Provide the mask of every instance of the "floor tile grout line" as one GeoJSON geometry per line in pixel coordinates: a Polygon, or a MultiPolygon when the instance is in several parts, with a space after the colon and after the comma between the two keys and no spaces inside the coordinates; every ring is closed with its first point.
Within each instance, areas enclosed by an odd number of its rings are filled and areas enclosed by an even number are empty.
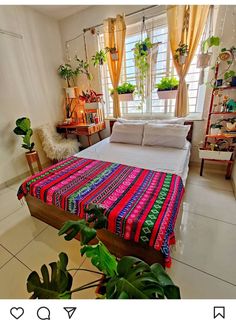
{"type": "Polygon", "coordinates": [[[41,230],[38,234],[33,237],[33,239],[32,239],[22,248],[14,254],[15,257],[22,251],[34,240],[36,239],[34,238],[36,238],[48,228],[48,226],[47,226],[41,230]]]}
{"type": "Polygon", "coordinates": [[[1,220],[0,218],[0,222],[4,220],[8,217],[12,215],[20,209],[24,207],[24,205],[21,205],[9,214],[3,218],[1,220]]]}
{"type": "Polygon", "coordinates": [[[217,276],[207,272],[194,266],[179,260],[173,257],[172,258],[172,259],[180,263],[192,268],[196,270],[198,270],[198,271],[210,276],[222,281],[235,287],[236,287],[236,284],[233,283],[223,279],[217,276]]]}
{"type": "MultiPolygon", "coordinates": [[[[11,261],[14,257],[14,254],[12,257],[1,266],[0,267],[0,272],[1,270],[1,269],[11,261]]],[[[11,255],[12,255],[12,254],[11,253],[11,255]]]]}
{"type": "Polygon", "coordinates": [[[16,259],[23,265],[32,272],[33,272],[33,270],[21,260],[16,256],[13,257],[16,259]]]}
{"type": "Polygon", "coordinates": [[[188,213],[194,214],[199,216],[211,219],[217,221],[227,224],[231,225],[236,226],[236,223],[233,223],[219,219],[214,218],[209,216],[194,212],[190,211],[188,213]]]}

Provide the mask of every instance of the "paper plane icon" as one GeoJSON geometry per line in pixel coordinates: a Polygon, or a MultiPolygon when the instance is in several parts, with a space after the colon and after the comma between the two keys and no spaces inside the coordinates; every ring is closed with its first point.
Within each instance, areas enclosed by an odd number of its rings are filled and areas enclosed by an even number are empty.
{"type": "Polygon", "coordinates": [[[64,307],[64,309],[67,313],[70,320],[71,318],[74,314],[77,308],[75,307],[64,307]]]}

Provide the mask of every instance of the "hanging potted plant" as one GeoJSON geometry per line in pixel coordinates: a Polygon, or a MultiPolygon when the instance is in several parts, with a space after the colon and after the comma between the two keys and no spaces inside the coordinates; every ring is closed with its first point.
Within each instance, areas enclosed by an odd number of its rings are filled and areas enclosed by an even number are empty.
{"type": "Polygon", "coordinates": [[[76,91],[77,87],[75,87],[75,82],[76,72],[73,70],[71,65],[69,64],[61,64],[58,69],[58,73],[62,79],[66,80],[67,84],[67,85],[66,89],[65,87],[66,97],[71,98],[76,98],[76,91]]]}
{"type": "Polygon", "coordinates": [[[197,68],[205,68],[209,66],[210,64],[210,60],[212,56],[212,52],[208,52],[210,51],[208,50],[214,46],[219,46],[220,42],[220,38],[215,36],[210,36],[212,37],[208,37],[205,41],[202,42],[201,47],[201,53],[198,55],[197,60],[197,68]]]}
{"type": "Polygon", "coordinates": [[[99,65],[102,66],[107,60],[106,53],[108,52],[109,48],[104,49],[106,50],[101,50],[96,52],[96,54],[92,56],[91,61],[92,59],[93,64],[95,67],[99,65]]]}
{"type": "Polygon", "coordinates": [[[118,56],[118,51],[115,45],[114,47],[108,48],[110,47],[106,47],[105,50],[106,53],[109,52],[111,56],[112,61],[118,61],[119,55],[118,56]]]}
{"type": "Polygon", "coordinates": [[[26,149],[27,151],[25,154],[28,163],[30,167],[31,173],[34,174],[34,172],[32,166],[31,167],[32,162],[37,162],[38,164],[39,170],[43,170],[42,169],[37,151],[33,150],[34,146],[35,146],[34,142],[31,142],[31,138],[33,134],[33,129],[32,131],[30,119],[26,117],[23,117],[16,120],[16,126],[13,131],[15,134],[21,136],[23,140],[22,148],[26,149]]]}
{"type": "Polygon", "coordinates": [[[135,45],[134,52],[135,66],[139,74],[137,86],[137,93],[141,96],[142,102],[143,103],[145,99],[145,82],[147,75],[148,70],[149,68],[148,57],[150,53],[150,51],[153,46],[153,45],[149,37],[147,37],[142,42],[142,40],[136,43],[135,45]]]}
{"type": "Polygon", "coordinates": [[[102,103],[103,101],[103,94],[96,93],[94,90],[89,90],[85,91],[82,91],[82,95],[79,96],[79,99],[85,103],[85,108],[90,109],[98,109],[99,107],[99,103],[102,103]]]}
{"type": "MultiPolygon", "coordinates": [[[[133,94],[135,90],[135,86],[133,84],[126,82],[116,88],[116,90],[119,96],[119,100],[122,102],[127,101],[133,101],[133,94]]],[[[112,97],[114,93],[114,89],[112,89],[111,91],[111,95],[112,97]]]]}
{"type": "Polygon", "coordinates": [[[188,55],[188,45],[181,42],[180,41],[179,46],[175,51],[176,54],[174,55],[174,59],[177,60],[180,65],[186,64],[185,63],[186,59],[188,55]]]}
{"type": "Polygon", "coordinates": [[[179,83],[178,79],[177,79],[174,77],[163,77],[160,82],[155,85],[155,86],[158,90],[157,92],[159,100],[160,99],[175,99],[177,94],[177,91],[179,83]]]}

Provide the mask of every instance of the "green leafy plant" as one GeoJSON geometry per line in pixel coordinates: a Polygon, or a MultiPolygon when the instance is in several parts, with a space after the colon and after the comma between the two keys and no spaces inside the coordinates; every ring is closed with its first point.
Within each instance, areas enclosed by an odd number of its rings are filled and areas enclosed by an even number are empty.
{"type": "Polygon", "coordinates": [[[220,44],[220,38],[216,36],[210,36],[212,37],[208,37],[205,41],[202,42],[202,47],[201,47],[203,55],[204,54],[208,53],[208,51],[211,47],[215,46],[219,46],[220,44]]]}
{"type": "Polygon", "coordinates": [[[59,66],[58,71],[58,72],[62,79],[66,80],[67,82],[68,87],[71,87],[71,80],[74,86],[75,85],[74,76],[75,78],[76,74],[74,70],[73,70],[71,65],[69,64],[63,64],[59,66]]]}
{"type": "Polygon", "coordinates": [[[163,91],[174,90],[178,88],[179,82],[177,78],[173,77],[163,77],[160,82],[155,85],[155,86],[158,90],[159,91],[163,91]]]}
{"type": "Polygon", "coordinates": [[[93,64],[95,67],[99,65],[103,65],[107,60],[106,53],[110,50],[107,46],[107,48],[104,49],[106,50],[101,50],[96,52],[96,54],[92,56],[91,61],[92,59],[93,64]]]}
{"type": "Polygon", "coordinates": [[[173,299],[180,298],[180,293],[179,289],[172,281],[160,264],[149,265],[136,257],[126,256],[118,260],[111,254],[103,243],[99,239],[96,234],[97,229],[107,228],[107,219],[105,215],[105,209],[101,206],[91,203],[85,211],[87,215],[87,220],[67,221],[59,231],[59,235],[65,235],[65,240],[70,240],[74,238],[79,234],[82,247],[80,251],[83,256],[84,254],[91,259],[92,263],[100,272],[83,269],[78,269],[78,271],[84,270],[99,274],[101,274],[101,279],[97,279],[72,290],[73,277],[70,274],[70,269],[67,269],[68,259],[67,255],[62,252],[59,256],[59,261],[49,264],[51,268],[51,278],[45,264],[41,268],[41,275],[34,271],[29,276],[27,282],[27,289],[29,293],[33,293],[32,298],[71,298],[73,293],[86,289],[101,286],[104,290],[103,298],[112,299],[158,299],[169,298],[173,299]]]}
{"type": "MultiPolygon", "coordinates": [[[[135,86],[133,84],[126,82],[116,88],[117,93],[120,94],[133,93],[135,90],[135,86]]],[[[110,91],[112,95],[114,93],[114,89],[113,89],[110,91]]]]}
{"type": "Polygon", "coordinates": [[[141,96],[142,102],[141,100],[141,105],[142,105],[145,99],[145,81],[147,76],[148,68],[149,70],[148,56],[153,45],[149,37],[148,37],[141,41],[137,42],[135,45],[134,52],[135,66],[136,68],[139,72],[139,81],[137,85],[137,93],[141,96]]]}
{"type": "Polygon", "coordinates": [[[75,75],[78,76],[82,74],[85,74],[87,76],[88,80],[92,80],[93,78],[92,74],[89,71],[89,63],[86,61],[79,59],[77,55],[75,58],[75,59],[77,63],[77,66],[74,72],[75,75]]]}
{"type": "Polygon", "coordinates": [[[234,76],[236,75],[235,71],[231,70],[227,71],[224,73],[224,80],[228,80],[234,76]]]}
{"type": "Polygon", "coordinates": [[[211,126],[210,127],[214,129],[220,129],[224,126],[218,123],[214,123],[216,124],[211,124],[211,126]]]}
{"type": "Polygon", "coordinates": [[[30,151],[30,153],[33,149],[35,144],[32,142],[31,141],[31,137],[33,133],[33,131],[31,128],[31,124],[30,119],[26,117],[23,117],[16,120],[16,126],[14,130],[13,130],[16,135],[18,135],[22,136],[23,141],[22,148],[24,148],[30,151]]]}
{"type": "Polygon", "coordinates": [[[178,61],[180,60],[180,56],[187,56],[188,54],[188,45],[184,43],[180,42],[178,46],[179,46],[175,51],[174,59],[178,60],[178,61]]]}

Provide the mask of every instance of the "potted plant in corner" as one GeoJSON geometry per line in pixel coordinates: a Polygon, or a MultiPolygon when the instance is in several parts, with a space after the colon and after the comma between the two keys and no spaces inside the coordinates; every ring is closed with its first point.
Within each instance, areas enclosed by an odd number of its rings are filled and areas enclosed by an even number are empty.
{"type": "Polygon", "coordinates": [[[179,46],[175,51],[174,59],[177,60],[180,65],[186,64],[185,63],[186,59],[188,55],[188,45],[184,43],[181,42],[180,41],[179,46]]]}
{"type": "Polygon", "coordinates": [[[177,90],[179,83],[178,79],[174,77],[163,77],[160,82],[155,85],[155,86],[158,90],[157,92],[159,99],[175,99],[177,94],[177,90]]]}
{"type": "Polygon", "coordinates": [[[23,140],[22,148],[28,150],[25,154],[31,173],[34,174],[34,171],[31,164],[34,162],[37,162],[39,170],[42,170],[41,164],[39,158],[37,151],[33,150],[34,146],[35,146],[34,142],[31,142],[31,136],[33,135],[33,131],[31,128],[31,124],[30,119],[26,117],[23,117],[16,120],[16,126],[13,131],[15,134],[21,136],[23,140]]]}
{"type": "MultiPolygon", "coordinates": [[[[27,291],[34,294],[30,298],[49,299],[70,299],[74,293],[82,291],[86,289],[98,287],[96,291],[102,293],[99,298],[112,299],[180,299],[180,290],[172,281],[161,265],[157,263],[150,265],[135,257],[129,256],[122,257],[121,259],[116,259],[97,236],[97,230],[107,227],[107,218],[104,214],[104,207],[94,204],[90,204],[85,210],[87,216],[87,220],[67,221],[59,231],[59,235],[65,235],[65,241],[71,240],[80,234],[81,249],[80,250],[81,255],[91,259],[92,264],[96,267],[97,271],[93,270],[78,268],[78,273],[85,270],[100,275],[100,278],[94,280],[86,283],[76,288],[72,288],[73,280],[70,269],[67,269],[68,261],[68,256],[64,253],[59,253],[59,261],[50,263],[51,271],[51,276],[46,265],[42,265],[40,275],[35,270],[30,274],[27,280],[27,291]]],[[[81,276],[78,274],[78,281],[81,276]]]]}
{"type": "Polygon", "coordinates": [[[202,42],[201,47],[201,53],[198,55],[197,60],[197,68],[205,68],[209,66],[210,64],[210,60],[212,56],[212,52],[209,52],[209,48],[210,49],[214,46],[219,46],[220,42],[220,38],[215,36],[210,36],[212,37],[208,37],[206,40],[202,42]]]}
{"type": "MultiPolygon", "coordinates": [[[[126,82],[116,88],[116,90],[119,96],[119,99],[121,102],[126,101],[133,101],[133,94],[135,90],[135,86],[133,84],[126,82]]],[[[112,89],[111,91],[111,95],[112,97],[114,93],[114,89],[112,89]]]]}

